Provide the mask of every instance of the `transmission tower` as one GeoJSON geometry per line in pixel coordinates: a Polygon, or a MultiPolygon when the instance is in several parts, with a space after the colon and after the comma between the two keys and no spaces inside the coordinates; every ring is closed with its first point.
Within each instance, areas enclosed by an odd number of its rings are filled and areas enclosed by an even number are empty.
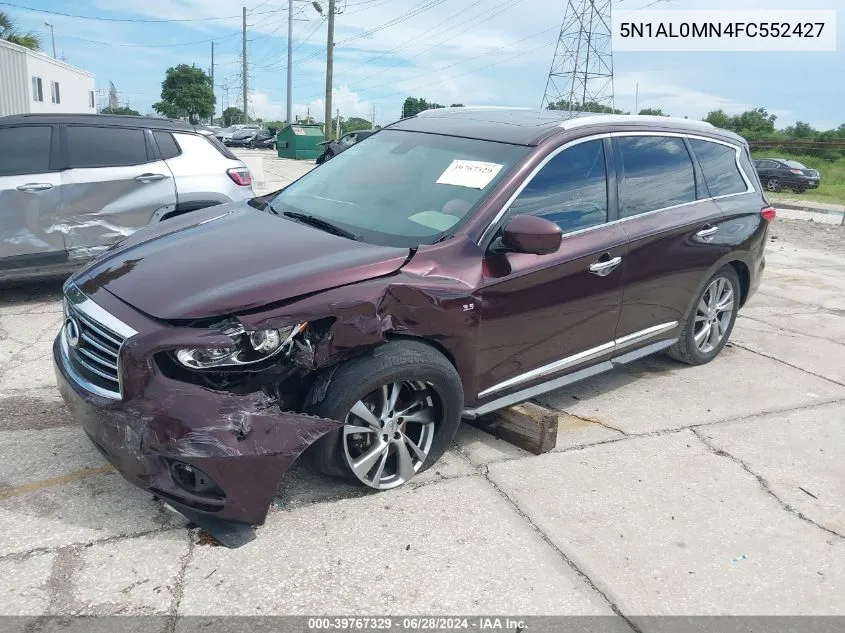
{"type": "Polygon", "coordinates": [[[567,6],[544,94],[542,105],[556,104],[558,109],[578,111],[586,104],[592,103],[612,108],[614,104],[612,48],[611,43],[611,0],[567,0],[567,6]]]}

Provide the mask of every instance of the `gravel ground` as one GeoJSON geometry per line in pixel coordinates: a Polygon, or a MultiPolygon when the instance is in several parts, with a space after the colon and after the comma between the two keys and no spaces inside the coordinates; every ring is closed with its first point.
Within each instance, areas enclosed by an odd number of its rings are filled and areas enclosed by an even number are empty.
{"type": "Polygon", "coordinates": [[[772,225],[770,233],[770,240],[774,242],[781,240],[813,249],[840,253],[845,252],[845,226],[829,225],[812,221],[796,220],[778,218],[772,225]]]}

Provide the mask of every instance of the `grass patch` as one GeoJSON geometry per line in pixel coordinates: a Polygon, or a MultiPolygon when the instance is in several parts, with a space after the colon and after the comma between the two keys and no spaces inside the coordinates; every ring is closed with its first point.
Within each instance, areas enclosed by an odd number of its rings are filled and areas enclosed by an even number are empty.
{"type": "Polygon", "coordinates": [[[775,198],[788,198],[839,204],[845,204],[845,158],[834,160],[821,159],[816,157],[764,150],[752,152],[754,159],[767,158],[781,158],[795,160],[811,168],[819,170],[820,174],[820,185],[818,189],[807,191],[801,194],[797,194],[791,191],[786,191],[780,194],[768,194],[775,198]]]}

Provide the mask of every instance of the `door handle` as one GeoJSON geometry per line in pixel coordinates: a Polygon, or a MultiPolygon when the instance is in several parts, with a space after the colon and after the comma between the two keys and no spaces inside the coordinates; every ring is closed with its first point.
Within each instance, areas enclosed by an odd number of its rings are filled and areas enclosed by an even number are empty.
{"type": "Polygon", "coordinates": [[[162,180],[166,178],[166,176],[161,174],[155,174],[149,173],[140,175],[134,178],[135,180],[140,182],[145,183],[162,180]]]}
{"type": "Polygon", "coordinates": [[[589,266],[590,272],[602,277],[609,275],[622,261],[621,257],[618,256],[606,261],[600,261],[595,262],[589,266]]]}
{"type": "Polygon", "coordinates": [[[15,188],[19,191],[26,192],[36,192],[49,190],[53,188],[53,185],[49,183],[26,183],[15,188]]]}
{"type": "Polygon", "coordinates": [[[696,233],[696,237],[706,241],[710,241],[714,235],[718,232],[719,228],[718,226],[710,226],[712,227],[707,227],[701,230],[696,233]]]}

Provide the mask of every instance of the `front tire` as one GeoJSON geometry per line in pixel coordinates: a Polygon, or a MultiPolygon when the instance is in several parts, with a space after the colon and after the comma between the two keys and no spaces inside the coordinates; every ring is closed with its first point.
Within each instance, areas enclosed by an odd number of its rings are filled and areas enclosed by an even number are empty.
{"type": "Polygon", "coordinates": [[[712,276],[697,299],[690,314],[684,323],[677,342],[669,350],[669,355],[676,360],[692,365],[701,365],[709,362],[716,357],[728,341],[736,320],[741,294],[741,287],[737,273],[732,266],[724,266],[712,276]]]}
{"type": "Polygon", "coordinates": [[[773,192],[778,192],[783,188],[778,178],[768,178],[766,185],[767,190],[773,192]]]}
{"type": "Polygon", "coordinates": [[[405,340],[386,343],[367,355],[340,365],[332,375],[318,379],[308,398],[309,402],[328,385],[325,398],[308,408],[308,413],[345,422],[344,426],[326,435],[311,447],[309,455],[314,468],[328,475],[345,477],[351,481],[378,490],[386,490],[400,486],[435,463],[447,449],[459,426],[463,404],[463,391],[459,375],[449,361],[432,347],[418,341],[405,340]]]}

